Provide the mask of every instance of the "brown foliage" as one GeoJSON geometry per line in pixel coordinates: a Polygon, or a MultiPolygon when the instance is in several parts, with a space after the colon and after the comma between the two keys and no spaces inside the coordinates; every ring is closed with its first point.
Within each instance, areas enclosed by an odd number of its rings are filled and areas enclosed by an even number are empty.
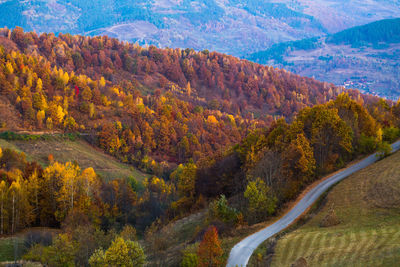
{"type": "Polygon", "coordinates": [[[216,267],[223,266],[222,255],[223,253],[218,236],[218,233],[215,227],[211,226],[207,231],[204,236],[202,241],[199,246],[198,253],[199,267],[216,267]]]}

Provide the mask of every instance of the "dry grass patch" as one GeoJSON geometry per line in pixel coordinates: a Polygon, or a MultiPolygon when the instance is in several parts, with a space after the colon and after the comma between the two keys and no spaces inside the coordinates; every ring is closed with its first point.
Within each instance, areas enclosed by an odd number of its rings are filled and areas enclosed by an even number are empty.
{"type": "Polygon", "coordinates": [[[305,224],[296,230],[283,236],[278,242],[275,248],[275,254],[272,261],[272,266],[289,266],[302,257],[307,260],[308,266],[396,266],[400,261],[400,164],[400,153],[395,154],[352,175],[333,188],[326,197],[326,202],[322,209],[305,224]],[[328,216],[333,205],[340,224],[327,227],[320,227],[320,223],[328,216]]]}
{"type": "Polygon", "coordinates": [[[64,163],[68,161],[76,161],[82,169],[91,167],[106,180],[121,178],[132,176],[139,180],[143,180],[147,175],[141,172],[130,165],[122,163],[98,149],[91,146],[86,142],[82,140],[71,141],[58,137],[53,137],[48,140],[22,141],[18,140],[12,141],[7,141],[0,138],[0,147],[13,149],[24,152],[27,156],[27,160],[33,160],[38,162],[43,166],[47,166],[49,163],[48,158],[49,154],[53,154],[54,160],[64,163]]]}

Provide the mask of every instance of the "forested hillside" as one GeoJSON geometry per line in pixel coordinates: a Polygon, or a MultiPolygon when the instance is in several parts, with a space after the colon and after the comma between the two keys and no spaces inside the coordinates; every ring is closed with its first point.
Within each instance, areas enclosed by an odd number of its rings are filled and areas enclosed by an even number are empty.
{"type": "MultiPolygon", "coordinates": [[[[181,260],[207,262],[211,244],[218,243],[218,233],[223,239],[235,236],[234,229],[259,222],[276,213],[299,194],[303,188],[325,174],[336,170],[357,157],[379,150],[383,156],[389,153],[387,144],[400,136],[400,104],[372,97],[276,69],[214,52],[143,47],[104,37],[89,38],[80,36],[26,33],[18,27],[11,32],[3,28],[0,39],[0,118],[2,138],[29,142],[45,133],[61,133],[78,132],[80,136],[109,154],[150,174],[143,182],[130,177],[124,179],[97,175],[93,168],[81,169],[77,162],[60,163],[50,154],[46,160],[46,166],[27,161],[24,154],[10,149],[0,149],[0,217],[2,234],[11,234],[32,226],[61,228],[62,232],[52,243],[39,241],[29,245],[25,258],[57,266],[73,265],[112,266],[116,264],[113,257],[119,247],[126,247],[125,254],[136,253],[138,262],[131,264],[140,266],[144,259],[142,247],[135,242],[137,230],[150,263],[176,266],[181,260]],[[187,231],[171,233],[165,226],[189,214],[196,219],[187,231]],[[28,134],[17,134],[10,132],[25,130],[28,134]],[[183,248],[190,243],[195,252],[183,248]],[[162,255],[175,255],[168,259],[162,255]]],[[[226,260],[222,248],[217,246],[213,260],[220,265],[226,260]]]]}
{"type": "MultiPolygon", "coordinates": [[[[93,141],[109,153],[118,157],[124,161],[134,163],[149,171],[162,168],[156,164],[164,161],[181,163],[191,158],[195,160],[212,155],[240,141],[250,129],[267,126],[277,117],[285,116],[289,119],[304,107],[323,103],[339,94],[343,90],[328,84],[291,74],[285,71],[263,66],[229,56],[206,51],[198,52],[191,50],[144,48],[105,37],[89,37],[62,35],[58,38],[51,34],[24,33],[19,27],[10,32],[6,29],[1,32],[6,36],[0,39],[2,45],[0,57],[2,102],[7,112],[2,112],[3,128],[73,131],[85,132],[97,137],[93,141]]],[[[356,99],[362,96],[356,91],[349,91],[356,99]]]]}
{"type": "Polygon", "coordinates": [[[342,44],[350,45],[353,47],[357,47],[374,44],[376,45],[380,44],[400,43],[400,19],[389,19],[387,20],[383,20],[371,23],[367,25],[355,27],[332,35],[327,38],[327,43],[342,44]]]}

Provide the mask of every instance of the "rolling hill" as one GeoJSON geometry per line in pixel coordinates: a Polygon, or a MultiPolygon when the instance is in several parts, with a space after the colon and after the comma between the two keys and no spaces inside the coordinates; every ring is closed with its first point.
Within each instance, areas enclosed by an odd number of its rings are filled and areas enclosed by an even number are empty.
{"type": "MultiPolygon", "coordinates": [[[[272,254],[270,249],[269,256],[273,258],[271,266],[289,266],[300,259],[304,259],[309,266],[395,266],[399,261],[400,241],[399,228],[400,174],[397,167],[400,159],[400,153],[397,152],[389,157],[374,164],[354,174],[336,186],[319,201],[319,207],[304,217],[309,218],[304,225],[300,225],[297,229],[290,231],[279,238],[272,254]]],[[[265,256],[265,250],[260,247],[258,252],[265,256]]],[[[255,256],[250,266],[255,266],[257,261],[255,256]]]]}
{"type": "Polygon", "coordinates": [[[109,0],[93,1],[64,0],[50,1],[38,1],[2,0],[0,4],[0,27],[7,26],[12,28],[19,26],[38,32],[48,32],[92,35],[101,35],[106,34],[113,37],[142,44],[152,44],[162,47],[177,47],[184,48],[189,47],[198,50],[209,49],[238,56],[264,49],[275,43],[301,39],[335,32],[359,25],[382,19],[395,17],[400,11],[399,1],[393,0],[389,1],[375,0],[366,2],[361,0],[343,1],[335,1],[321,0],[316,1],[302,0],[257,1],[253,0],[240,1],[234,0],[225,1],[213,0],[185,1],[166,0],[114,1],[109,0]]]}
{"type": "Polygon", "coordinates": [[[313,77],[317,79],[330,82],[350,88],[358,88],[364,92],[393,99],[397,99],[400,95],[400,75],[398,68],[400,61],[400,19],[392,19],[379,21],[366,25],[356,27],[323,37],[304,39],[299,41],[289,42],[273,45],[270,49],[254,53],[248,56],[248,59],[259,63],[282,67],[303,76],[313,77]]]}

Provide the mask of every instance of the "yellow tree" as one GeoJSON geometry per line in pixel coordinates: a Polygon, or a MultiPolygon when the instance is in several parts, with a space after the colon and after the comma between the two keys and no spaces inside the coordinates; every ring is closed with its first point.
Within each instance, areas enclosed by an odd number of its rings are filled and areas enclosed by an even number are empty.
{"type": "Polygon", "coordinates": [[[2,236],[5,232],[5,228],[8,226],[4,224],[7,223],[7,210],[6,208],[8,199],[7,198],[7,186],[5,182],[6,181],[1,181],[0,184],[0,233],[2,236]]]}
{"type": "Polygon", "coordinates": [[[30,196],[29,191],[29,180],[24,180],[21,176],[20,180],[21,188],[19,192],[20,192],[19,199],[19,222],[18,227],[20,228],[24,228],[30,226],[35,219],[36,217],[35,210],[31,203],[29,199],[30,196]]]}
{"type": "Polygon", "coordinates": [[[139,243],[129,240],[125,241],[122,237],[117,237],[112,243],[105,253],[104,256],[105,265],[112,266],[143,266],[145,261],[145,255],[143,250],[139,243]]]}
{"type": "Polygon", "coordinates": [[[209,115],[207,119],[207,123],[212,124],[210,125],[214,124],[218,124],[218,121],[214,115],[209,115]]]}
{"type": "Polygon", "coordinates": [[[91,166],[83,171],[80,177],[80,180],[82,184],[82,188],[86,196],[88,197],[92,196],[93,193],[96,189],[99,184],[98,182],[97,176],[93,168],[91,166]]]}
{"type": "Polygon", "coordinates": [[[93,168],[89,167],[82,172],[78,178],[78,183],[77,196],[75,197],[76,201],[76,207],[80,209],[84,213],[89,215],[92,214],[92,215],[96,213],[92,206],[92,199],[95,192],[99,190],[100,182],[93,168]]]}
{"type": "Polygon", "coordinates": [[[67,85],[69,81],[69,77],[68,72],[66,72],[62,75],[61,79],[63,80],[65,86],[66,85],[67,85]]]}
{"type": "Polygon", "coordinates": [[[24,181],[21,170],[14,169],[8,173],[8,178],[12,181],[10,187],[8,188],[9,204],[11,219],[11,233],[13,233],[19,229],[26,226],[30,225],[34,219],[33,209],[29,202],[28,183],[28,181],[24,181]]]}
{"type": "Polygon", "coordinates": [[[95,113],[95,105],[92,103],[90,103],[89,106],[89,117],[92,118],[94,117],[95,113]]]}
{"type": "Polygon", "coordinates": [[[99,87],[103,88],[104,86],[105,88],[106,82],[105,80],[104,77],[101,77],[99,81],[99,87]]]}
{"type": "Polygon", "coordinates": [[[60,209],[56,211],[56,216],[59,221],[63,221],[63,220],[67,215],[69,211],[74,209],[74,204],[78,198],[77,194],[79,191],[79,187],[80,169],[77,165],[70,162],[67,162],[62,172],[61,179],[61,187],[57,194],[57,200],[59,204],[60,209]]]}
{"type": "Polygon", "coordinates": [[[53,128],[53,122],[51,118],[49,118],[51,117],[47,118],[46,123],[46,127],[48,130],[52,130],[53,128]]]}
{"type": "Polygon", "coordinates": [[[41,91],[43,87],[43,83],[41,79],[42,78],[38,78],[37,82],[36,83],[36,92],[40,92],[41,91]]]}
{"type": "Polygon", "coordinates": [[[60,123],[62,122],[65,116],[65,114],[62,107],[61,106],[57,106],[56,114],[57,122],[60,123]]]}
{"type": "Polygon", "coordinates": [[[6,63],[6,67],[5,69],[7,74],[13,74],[14,70],[14,69],[11,63],[9,61],[6,63]]]}
{"type": "Polygon", "coordinates": [[[13,181],[11,185],[8,190],[8,193],[10,197],[11,217],[11,231],[12,235],[16,230],[17,228],[18,210],[18,203],[19,199],[18,199],[20,194],[21,186],[18,180],[17,181],[13,181]]]}
{"type": "Polygon", "coordinates": [[[38,175],[36,169],[29,177],[27,183],[28,181],[27,191],[28,189],[28,197],[30,198],[29,202],[32,203],[34,210],[33,208],[33,212],[34,216],[37,216],[39,211],[39,195],[41,186],[38,175]]]}
{"type": "Polygon", "coordinates": [[[45,113],[44,110],[40,110],[37,112],[36,119],[37,117],[38,126],[40,129],[43,125],[43,121],[45,117],[45,113]]]}

